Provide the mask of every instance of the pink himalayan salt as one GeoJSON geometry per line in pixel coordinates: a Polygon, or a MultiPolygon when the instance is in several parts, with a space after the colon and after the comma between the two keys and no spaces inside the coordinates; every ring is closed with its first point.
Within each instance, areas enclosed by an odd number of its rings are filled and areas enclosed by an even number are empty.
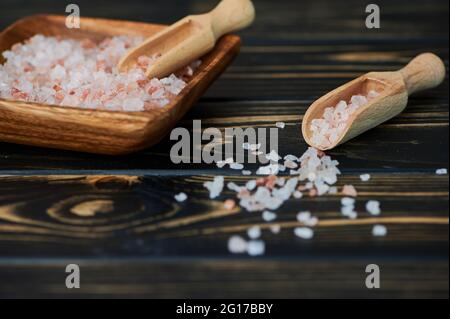
{"type": "Polygon", "coordinates": [[[224,208],[228,210],[231,210],[235,208],[236,204],[236,202],[235,201],[231,199],[226,199],[228,200],[225,200],[224,204],[224,208]]]}
{"type": "Polygon", "coordinates": [[[357,197],[357,192],[354,186],[352,185],[344,185],[344,186],[342,190],[342,194],[346,196],[357,197]]]}
{"type": "Polygon", "coordinates": [[[310,129],[312,132],[312,141],[315,145],[319,145],[323,147],[328,147],[336,143],[347,127],[347,123],[351,115],[362,106],[366,104],[371,100],[379,96],[378,92],[372,90],[369,91],[367,96],[357,95],[352,96],[349,103],[345,101],[340,101],[336,106],[325,108],[322,118],[312,120],[310,129]]]}
{"type": "Polygon", "coordinates": [[[15,44],[10,50],[3,53],[6,62],[0,66],[0,98],[64,106],[121,111],[142,111],[166,106],[176,96],[181,92],[186,85],[185,81],[192,75],[199,62],[193,63],[178,74],[161,79],[148,79],[145,75],[146,68],[156,60],[157,56],[150,57],[144,56],[139,57],[135,67],[124,73],[119,73],[116,67],[119,60],[128,49],[140,43],[143,39],[139,37],[119,36],[108,38],[97,44],[89,40],[82,41],[37,35],[20,44],[15,44]]]}

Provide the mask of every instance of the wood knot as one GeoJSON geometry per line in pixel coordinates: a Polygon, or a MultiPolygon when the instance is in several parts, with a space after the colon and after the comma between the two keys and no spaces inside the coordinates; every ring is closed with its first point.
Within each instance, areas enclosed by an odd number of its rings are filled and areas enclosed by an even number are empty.
{"type": "Polygon", "coordinates": [[[76,205],[70,209],[71,213],[72,213],[78,216],[85,217],[92,217],[99,213],[111,213],[114,209],[114,203],[110,200],[93,200],[89,201],[83,202],[76,205]]]}

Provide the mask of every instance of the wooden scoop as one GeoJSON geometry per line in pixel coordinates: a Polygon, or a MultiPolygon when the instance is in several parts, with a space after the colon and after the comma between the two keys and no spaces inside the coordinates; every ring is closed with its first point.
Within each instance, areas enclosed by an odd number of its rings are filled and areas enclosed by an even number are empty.
{"type": "Polygon", "coordinates": [[[432,53],[425,53],[416,57],[403,69],[393,72],[370,72],[332,91],[315,101],[308,109],[303,118],[302,125],[302,133],[305,140],[309,145],[321,150],[331,149],[388,120],[402,112],[406,106],[410,94],[438,86],[444,80],[446,71],[445,66],[441,59],[432,53]],[[378,91],[378,96],[359,108],[350,116],[345,130],[335,143],[329,146],[315,145],[312,140],[311,120],[323,117],[324,109],[330,106],[334,107],[342,100],[348,102],[353,95],[366,95],[373,90],[378,91]]]}
{"type": "Polygon", "coordinates": [[[218,39],[225,34],[247,27],[254,21],[255,14],[255,10],[251,0],[222,0],[218,6],[210,12],[205,14],[188,16],[174,24],[166,29],[147,39],[140,45],[128,51],[126,55],[119,61],[118,68],[121,72],[125,71],[130,67],[136,64],[138,57],[143,55],[150,56],[158,55],[159,56],[155,63],[148,67],[146,74],[149,78],[159,78],[164,77],[178,70],[199,58],[213,49],[218,39]]]}

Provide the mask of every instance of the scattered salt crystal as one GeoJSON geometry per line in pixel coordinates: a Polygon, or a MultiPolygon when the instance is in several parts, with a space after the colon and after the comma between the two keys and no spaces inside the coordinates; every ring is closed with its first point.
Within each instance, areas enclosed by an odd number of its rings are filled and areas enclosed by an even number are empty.
{"type": "Polygon", "coordinates": [[[249,146],[249,150],[252,151],[256,151],[260,149],[261,147],[261,143],[257,143],[259,144],[250,144],[249,146]]]}
{"type": "Polygon", "coordinates": [[[234,159],[232,158],[226,158],[228,159],[218,161],[216,164],[218,168],[223,168],[225,165],[234,163],[234,159]]]}
{"type": "Polygon", "coordinates": [[[314,234],[314,232],[312,229],[305,227],[298,227],[294,229],[294,234],[298,237],[302,238],[303,239],[309,239],[313,238],[314,234]]]}
{"type": "Polygon", "coordinates": [[[187,195],[184,193],[182,192],[174,196],[175,200],[178,202],[183,202],[187,199],[187,195]]]}
{"type": "Polygon", "coordinates": [[[262,217],[264,221],[269,222],[270,222],[276,219],[277,217],[278,216],[274,213],[269,211],[265,211],[262,213],[262,217]]]}
{"type": "Polygon", "coordinates": [[[296,156],[290,154],[283,157],[285,158],[282,158],[286,161],[290,161],[297,162],[299,161],[299,158],[296,156]]]}
{"type": "Polygon", "coordinates": [[[354,205],[355,201],[355,199],[353,198],[347,197],[343,197],[341,200],[341,204],[345,206],[354,205]]]}
{"type": "Polygon", "coordinates": [[[361,181],[365,182],[370,180],[371,177],[370,174],[364,174],[360,175],[360,177],[361,181]]]}
{"type": "Polygon", "coordinates": [[[242,170],[244,168],[243,164],[237,163],[231,163],[230,166],[231,169],[238,170],[242,170]]]}
{"type": "Polygon", "coordinates": [[[246,188],[251,191],[255,189],[256,185],[257,185],[256,180],[251,180],[246,183],[246,188]]]}
{"type": "Polygon", "coordinates": [[[354,186],[352,185],[344,185],[342,192],[342,194],[348,196],[357,197],[357,192],[354,186]]]}
{"type": "Polygon", "coordinates": [[[265,157],[269,160],[274,162],[278,162],[281,158],[278,153],[274,150],[272,150],[268,155],[267,153],[265,157]]]}
{"type": "Polygon", "coordinates": [[[256,173],[258,175],[277,175],[280,170],[280,165],[278,164],[270,164],[268,165],[259,167],[256,173]]]}
{"type": "Polygon", "coordinates": [[[297,215],[297,220],[307,226],[312,227],[316,226],[318,223],[318,219],[317,217],[313,217],[309,211],[305,211],[303,212],[299,212],[297,215]]]}
{"type": "Polygon", "coordinates": [[[270,229],[272,233],[277,234],[280,232],[281,228],[282,227],[278,224],[274,224],[270,226],[270,229]]]}
{"type": "Polygon", "coordinates": [[[293,194],[293,197],[297,199],[299,199],[303,197],[303,193],[299,191],[295,191],[293,194]]]}
{"type": "Polygon", "coordinates": [[[378,237],[382,237],[387,235],[387,228],[383,225],[374,225],[372,231],[372,235],[378,237]]]}
{"type": "Polygon", "coordinates": [[[285,123],[283,122],[276,122],[276,127],[283,129],[285,128],[285,123]]]}
{"type": "Polygon", "coordinates": [[[236,202],[235,201],[231,199],[227,199],[224,203],[224,208],[228,210],[231,210],[235,208],[236,204],[236,202]]]}
{"type": "Polygon", "coordinates": [[[437,175],[444,175],[448,174],[448,170],[445,168],[440,168],[442,169],[437,169],[436,172],[437,175]]]}
{"type": "Polygon", "coordinates": [[[247,249],[248,245],[246,240],[240,236],[237,235],[231,236],[228,241],[228,250],[232,253],[237,253],[235,254],[243,253],[247,252],[247,249]]]}
{"type": "Polygon", "coordinates": [[[252,239],[256,239],[260,237],[261,235],[261,230],[259,226],[251,226],[247,231],[247,235],[252,239]]]}
{"type": "Polygon", "coordinates": [[[256,256],[263,255],[265,252],[265,242],[261,240],[249,240],[247,244],[247,253],[251,256],[256,256]]]}
{"type": "Polygon", "coordinates": [[[227,185],[227,188],[238,193],[239,192],[241,191],[241,187],[237,185],[237,184],[233,182],[229,182],[227,185]]]}
{"type": "Polygon", "coordinates": [[[247,176],[252,174],[251,171],[247,170],[242,170],[242,175],[247,176]]]}
{"type": "Polygon", "coordinates": [[[207,188],[210,193],[209,195],[211,199],[213,199],[220,195],[221,191],[222,193],[224,182],[224,177],[222,176],[216,176],[212,182],[206,182],[204,183],[204,187],[207,188]]]}
{"type": "Polygon", "coordinates": [[[366,203],[366,209],[370,214],[375,215],[379,215],[381,212],[380,206],[380,202],[375,200],[371,200],[366,203]]]}
{"type": "Polygon", "coordinates": [[[294,169],[298,167],[298,164],[296,162],[289,160],[285,160],[284,165],[285,167],[290,169],[294,169]]]}

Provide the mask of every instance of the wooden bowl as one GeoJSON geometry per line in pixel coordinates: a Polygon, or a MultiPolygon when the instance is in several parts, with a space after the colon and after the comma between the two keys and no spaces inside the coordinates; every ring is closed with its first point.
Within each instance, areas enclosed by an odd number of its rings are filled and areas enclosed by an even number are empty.
{"type": "MultiPolygon", "coordinates": [[[[240,50],[240,38],[229,34],[220,39],[213,51],[202,58],[202,64],[180,94],[168,105],[160,109],[141,112],[127,112],[96,110],[89,110],[73,107],[65,107],[0,99],[0,141],[37,146],[113,155],[126,154],[146,148],[159,142],[176,124],[212,83],[226,68],[240,50]]],[[[79,39],[88,38],[99,41],[106,37],[118,35],[139,35],[147,37],[166,27],[162,25],[127,21],[90,18],[81,18],[81,29],[68,29],[65,25],[65,16],[37,15],[21,19],[0,33],[0,52],[10,49],[12,45],[39,34],[79,39]]],[[[4,62],[0,54],[0,64],[4,62]]]]}

